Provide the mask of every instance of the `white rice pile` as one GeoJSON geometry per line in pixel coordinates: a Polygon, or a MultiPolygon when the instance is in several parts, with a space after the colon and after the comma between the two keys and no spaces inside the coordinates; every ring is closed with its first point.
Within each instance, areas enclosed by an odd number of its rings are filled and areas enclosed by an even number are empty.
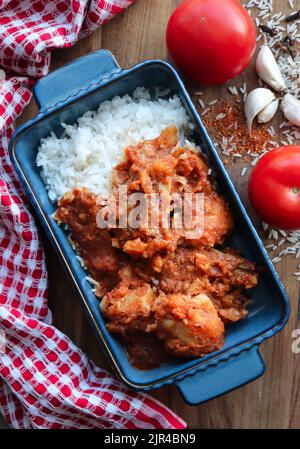
{"type": "MultiPolygon", "coordinates": [[[[37,156],[37,164],[41,169],[41,175],[45,183],[51,201],[56,201],[69,190],[75,187],[86,187],[95,192],[105,195],[109,189],[111,169],[122,160],[124,148],[129,145],[134,145],[142,140],[156,138],[166,127],[174,124],[181,130],[187,131],[192,127],[185,110],[178,96],[168,99],[159,98],[151,102],[150,92],[142,87],[138,87],[132,96],[115,97],[110,101],[103,102],[97,111],[88,111],[80,118],[76,124],[70,125],[62,124],[65,130],[62,136],[58,137],[53,133],[49,137],[42,139],[37,156]]],[[[159,97],[159,91],[156,89],[156,96],[159,97]]],[[[167,90],[160,95],[167,95],[167,90]]]]}

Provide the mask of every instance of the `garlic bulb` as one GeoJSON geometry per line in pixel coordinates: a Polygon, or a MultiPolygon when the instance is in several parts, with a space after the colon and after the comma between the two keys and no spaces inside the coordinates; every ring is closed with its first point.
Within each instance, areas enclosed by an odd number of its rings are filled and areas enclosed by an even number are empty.
{"type": "Polygon", "coordinates": [[[282,102],[282,107],[284,114],[285,118],[295,125],[300,126],[300,102],[297,98],[290,94],[286,94],[283,99],[282,102]]]}
{"type": "Polygon", "coordinates": [[[257,117],[259,123],[266,123],[270,121],[275,115],[278,109],[279,104],[279,100],[274,100],[259,113],[257,117]]]}
{"type": "Polygon", "coordinates": [[[276,99],[274,94],[271,90],[264,88],[256,88],[248,94],[245,103],[245,113],[249,130],[251,135],[251,129],[254,118],[260,113],[276,99]]]}
{"type": "Polygon", "coordinates": [[[271,50],[267,45],[263,45],[260,50],[257,56],[256,63],[256,69],[258,76],[276,91],[281,92],[286,88],[286,84],[284,80],[278,65],[271,50]]]}

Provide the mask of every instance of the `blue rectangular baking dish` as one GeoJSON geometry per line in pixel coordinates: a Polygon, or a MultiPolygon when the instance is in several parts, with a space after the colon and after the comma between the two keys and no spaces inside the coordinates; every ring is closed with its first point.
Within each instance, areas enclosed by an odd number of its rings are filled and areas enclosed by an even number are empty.
{"type": "Polygon", "coordinates": [[[289,302],[283,287],[218,155],[205,129],[178,74],[171,65],[159,60],[145,61],[130,69],[122,70],[111,53],[105,50],[100,50],[80,58],[42,78],[35,85],[34,92],[40,111],[36,117],[19,128],[15,133],[10,143],[10,152],[13,163],[32,203],[47,233],[79,293],[84,308],[106,353],[109,357],[115,370],[126,385],[138,390],[148,390],[172,383],[176,384],[186,401],[191,404],[198,404],[230,391],[261,376],[264,371],[264,363],[259,352],[259,344],[281,330],[287,322],[289,314],[289,302]],[[250,292],[252,300],[247,319],[228,327],[224,347],[220,350],[199,359],[187,361],[178,360],[147,372],[139,371],[129,364],[125,350],[116,337],[107,332],[99,308],[99,301],[92,292],[90,285],[86,280],[86,274],[75,257],[74,252],[69,243],[67,233],[55,223],[52,217],[55,207],[49,200],[45,187],[35,162],[40,139],[47,136],[53,131],[59,136],[62,132],[61,123],[74,123],[86,110],[95,110],[101,102],[117,95],[131,94],[137,86],[144,86],[154,93],[156,87],[171,89],[170,95],[178,94],[195,126],[194,138],[207,155],[217,180],[220,192],[227,197],[235,217],[236,224],[234,233],[229,240],[228,244],[241,250],[244,256],[256,262],[263,270],[257,287],[250,292]]]}

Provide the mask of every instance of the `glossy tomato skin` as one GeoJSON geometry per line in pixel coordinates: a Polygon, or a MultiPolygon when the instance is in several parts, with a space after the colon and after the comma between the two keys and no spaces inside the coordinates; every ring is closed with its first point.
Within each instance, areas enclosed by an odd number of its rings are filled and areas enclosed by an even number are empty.
{"type": "Polygon", "coordinates": [[[255,210],[265,222],[280,229],[293,230],[300,229],[300,146],[285,146],[270,151],[261,158],[256,165],[250,177],[248,189],[250,200],[255,210]]]}
{"type": "Polygon", "coordinates": [[[256,31],[253,21],[246,11],[237,0],[186,0],[177,7],[169,20],[166,35],[167,46],[171,57],[179,69],[192,80],[200,84],[221,84],[241,73],[248,65],[254,53],[256,45],[256,31]]]}

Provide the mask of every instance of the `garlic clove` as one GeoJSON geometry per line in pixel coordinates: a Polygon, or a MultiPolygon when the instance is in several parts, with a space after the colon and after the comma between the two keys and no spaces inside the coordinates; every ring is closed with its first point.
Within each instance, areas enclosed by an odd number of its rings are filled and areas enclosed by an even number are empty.
{"type": "Polygon", "coordinates": [[[290,94],[286,94],[283,98],[282,103],[282,107],[285,118],[295,125],[300,126],[300,102],[297,98],[290,94]]]}
{"type": "Polygon", "coordinates": [[[251,130],[253,121],[255,117],[275,100],[276,100],[274,93],[270,90],[265,88],[256,88],[248,94],[245,103],[245,113],[249,130],[251,135],[251,130]]]}
{"type": "Polygon", "coordinates": [[[266,123],[270,121],[275,115],[278,109],[279,104],[279,100],[274,100],[259,113],[257,117],[259,123],[266,123]]]}
{"type": "Polygon", "coordinates": [[[257,56],[256,63],[256,69],[258,76],[276,91],[281,92],[286,88],[286,84],[284,80],[278,65],[271,50],[267,45],[263,45],[260,50],[257,56]]]}

